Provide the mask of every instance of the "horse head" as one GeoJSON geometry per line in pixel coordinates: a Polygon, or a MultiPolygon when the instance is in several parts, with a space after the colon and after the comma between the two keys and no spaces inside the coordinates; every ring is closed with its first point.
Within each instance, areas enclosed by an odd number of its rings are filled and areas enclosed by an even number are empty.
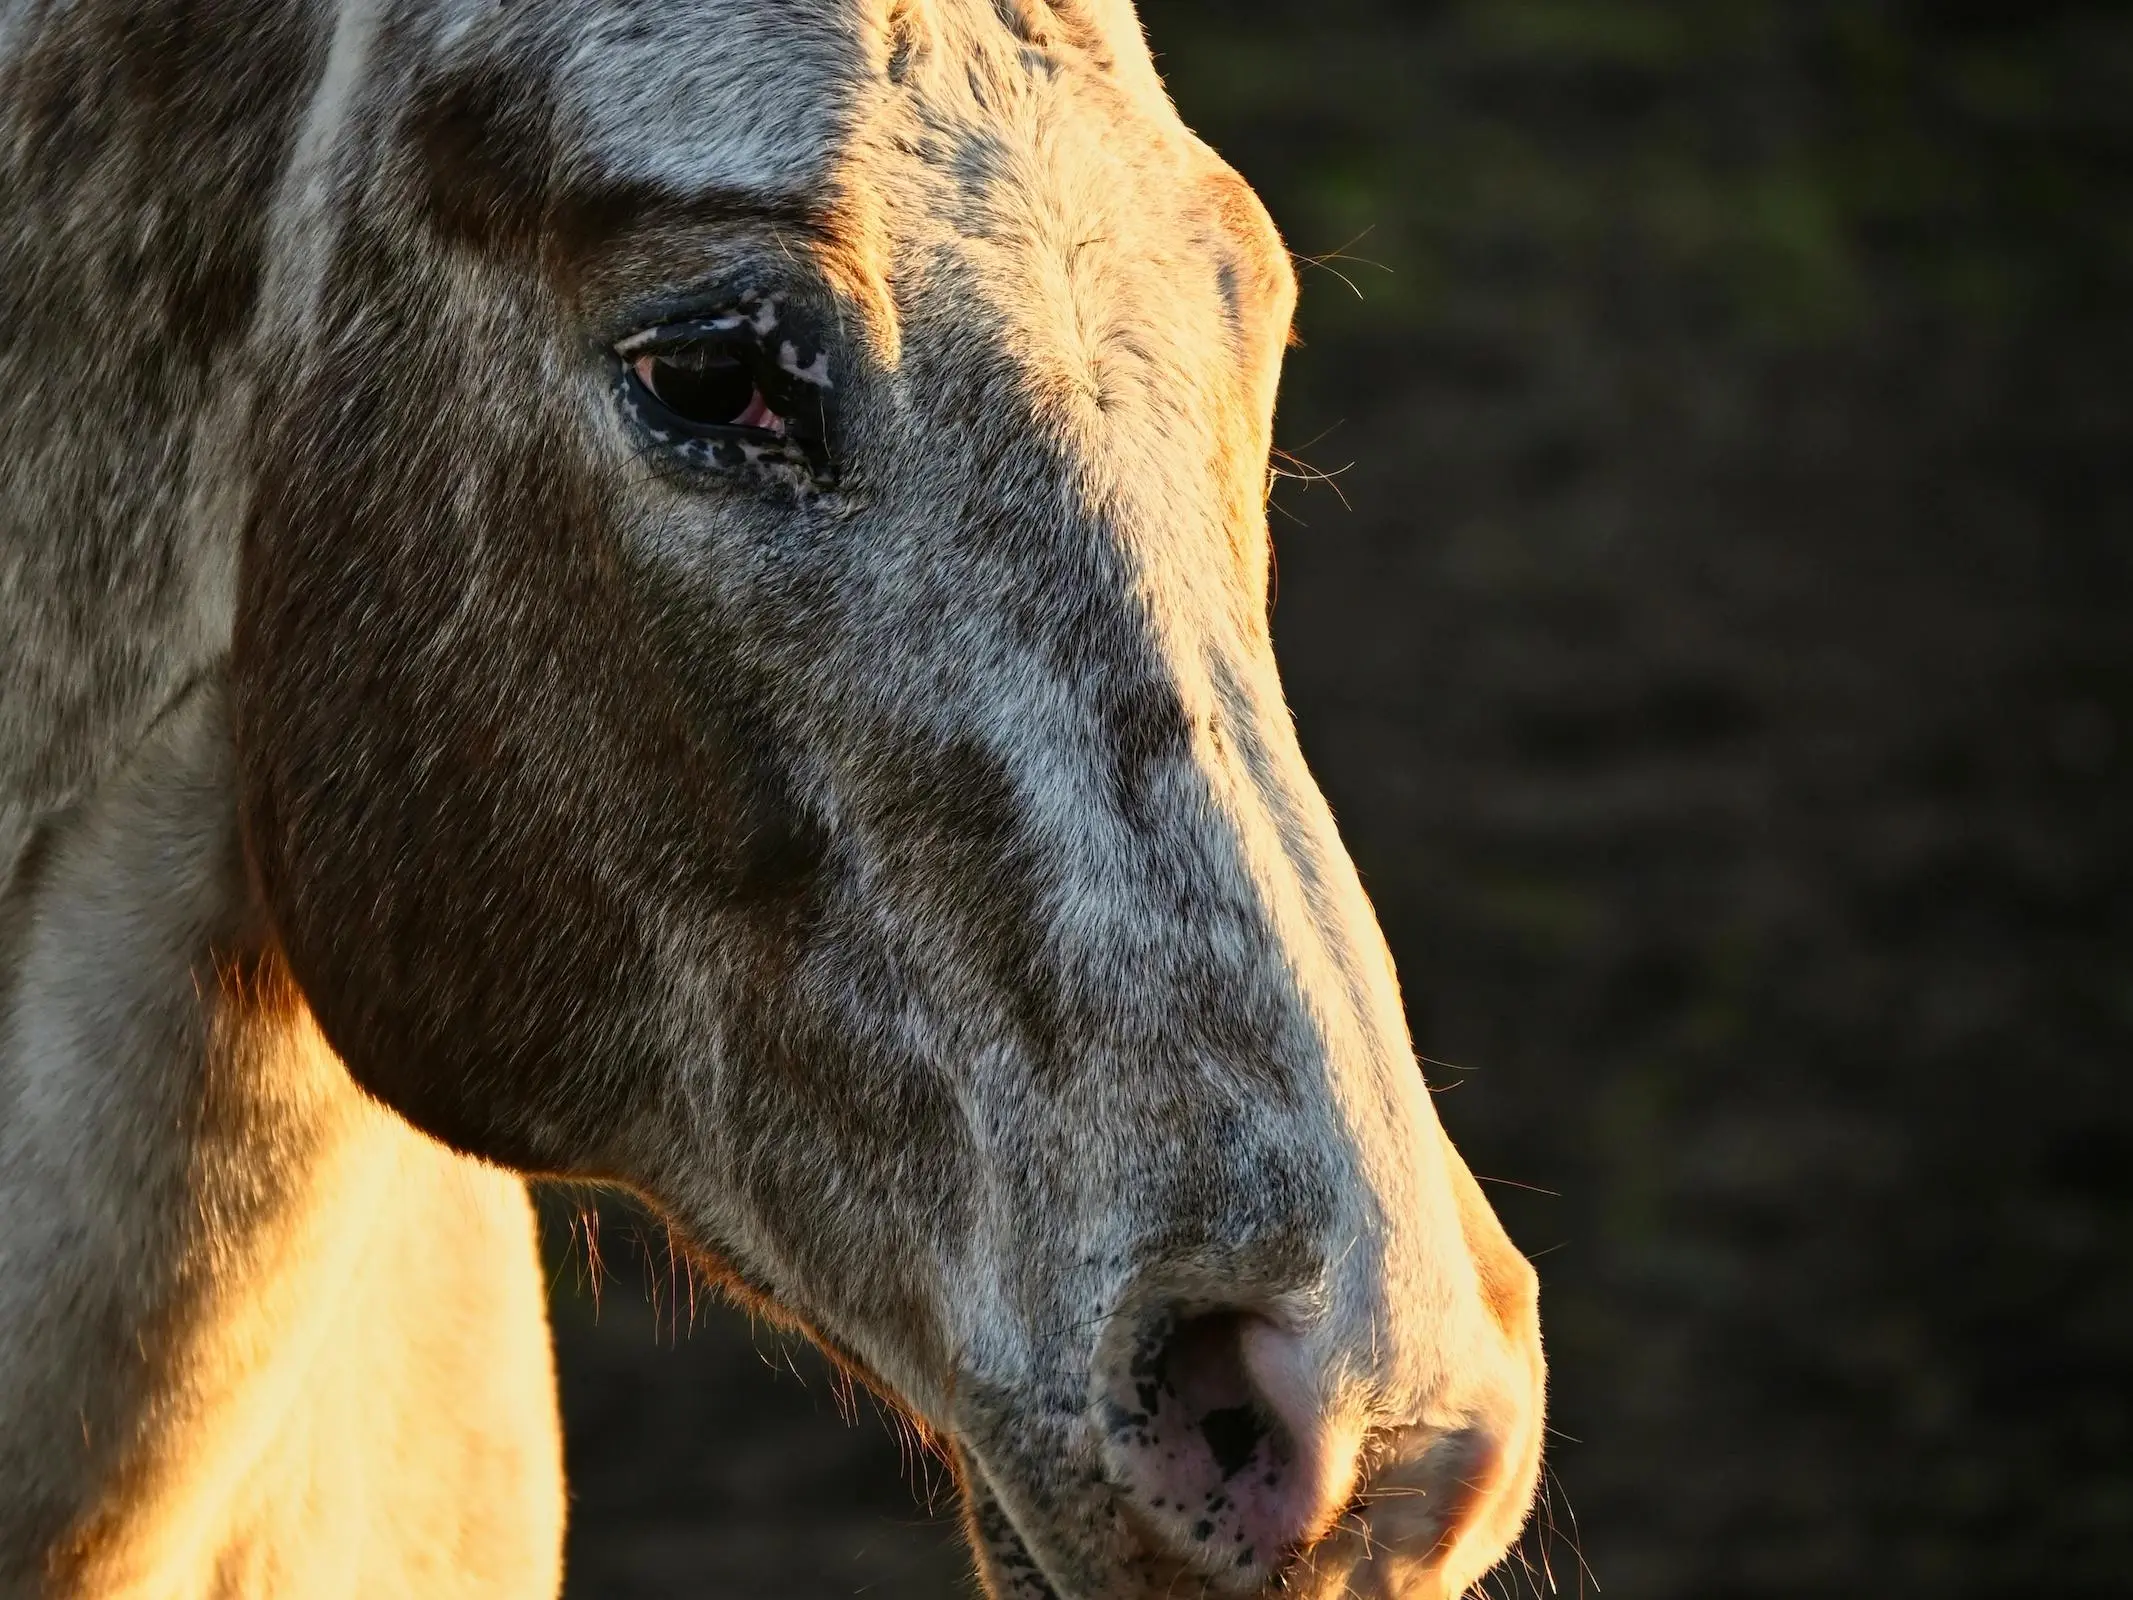
{"type": "Polygon", "coordinates": [[[709,0],[693,7],[480,6],[441,16],[351,5],[273,229],[234,671],[246,846],[283,950],[327,1037],[367,1089],[452,1146],[521,1170],[620,1183],[653,1202],[738,1291],[804,1328],[932,1431],[957,1463],[986,1580],[1003,1596],[1456,1595],[1500,1556],[1521,1525],[1538,1473],[1542,1377],[1533,1280],[1440,1128],[1408,1037],[1388,950],[1290,727],[1268,634],[1265,496],[1273,403],[1296,291],[1286,251],[1251,189],[1180,124],[1123,0],[709,0]]]}

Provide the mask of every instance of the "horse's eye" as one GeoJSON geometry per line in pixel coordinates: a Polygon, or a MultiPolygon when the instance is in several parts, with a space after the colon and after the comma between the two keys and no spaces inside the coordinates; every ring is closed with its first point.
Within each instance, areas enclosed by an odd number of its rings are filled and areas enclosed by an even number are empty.
{"type": "Polygon", "coordinates": [[[830,356],[810,317],[787,306],[782,295],[750,293],[720,313],[647,325],[613,345],[615,396],[627,425],[640,440],[639,457],[661,471],[718,477],[808,493],[833,487],[838,478],[830,447],[830,356]]]}
{"type": "Polygon", "coordinates": [[[633,377],[660,405],[686,423],[705,428],[733,428],[783,433],[784,423],[765,398],[749,365],[730,349],[695,344],[638,355],[629,362],[633,377]]]}

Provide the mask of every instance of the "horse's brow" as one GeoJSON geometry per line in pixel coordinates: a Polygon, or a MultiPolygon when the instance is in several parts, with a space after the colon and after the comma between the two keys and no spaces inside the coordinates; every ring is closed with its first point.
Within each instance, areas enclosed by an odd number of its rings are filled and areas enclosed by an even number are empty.
{"type": "Polygon", "coordinates": [[[798,191],[715,184],[680,187],[665,182],[641,179],[584,177],[561,184],[551,197],[550,218],[561,245],[574,254],[592,253],[638,235],[760,231],[776,235],[832,240],[840,233],[836,209],[821,197],[798,191]]]}
{"type": "Polygon", "coordinates": [[[429,218],[446,236],[515,259],[543,253],[588,261],[619,242],[641,236],[755,229],[802,237],[834,237],[833,210],[815,190],[817,167],[780,152],[723,151],[726,160],[686,159],[688,152],[560,130],[572,124],[558,115],[555,86],[541,75],[506,64],[474,64],[444,74],[420,92],[407,120],[425,175],[423,198],[429,218]]]}

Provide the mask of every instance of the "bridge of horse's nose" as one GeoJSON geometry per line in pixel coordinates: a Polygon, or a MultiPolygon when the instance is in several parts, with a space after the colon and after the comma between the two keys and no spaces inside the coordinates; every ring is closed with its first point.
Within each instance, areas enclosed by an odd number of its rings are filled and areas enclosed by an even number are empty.
{"type": "Polygon", "coordinates": [[[1204,1578],[1248,1590],[1321,1534],[1347,1501],[1356,1476],[1359,1436],[1330,1416],[1320,1401],[1304,1340],[1272,1320],[1249,1312],[1218,1311],[1193,1315],[1163,1314],[1151,1320],[1099,1381],[1106,1424],[1104,1464],[1114,1487],[1151,1540],[1204,1578]]]}

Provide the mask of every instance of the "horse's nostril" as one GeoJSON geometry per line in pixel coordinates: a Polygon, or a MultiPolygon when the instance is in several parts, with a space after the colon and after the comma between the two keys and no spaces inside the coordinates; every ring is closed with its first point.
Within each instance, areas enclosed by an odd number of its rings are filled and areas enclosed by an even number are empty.
{"type": "Polygon", "coordinates": [[[1200,1425],[1217,1465],[1226,1477],[1233,1476],[1244,1468],[1261,1445],[1272,1433],[1272,1426],[1257,1406],[1245,1403],[1208,1412],[1200,1420],[1200,1425]]]}
{"type": "Polygon", "coordinates": [[[1338,1441],[1323,1419],[1301,1339],[1288,1330],[1251,1313],[1223,1312],[1159,1318],[1142,1330],[1128,1358],[1102,1382],[1107,1422],[1106,1466],[1124,1501],[1156,1542],[1205,1576],[1235,1575],[1244,1580],[1278,1564],[1320,1534],[1352,1486],[1355,1449],[1338,1441]]]}
{"type": "Polygon", "coordinates": [[[1167,1337],[1157,1328],[1150,1331],[1149,1351],[1155,1357],[1151,1372],[1157,1383],[1202,1419],[1222,1418],[1226,1428],[1241,1428],[1254,1419],[1263,1424],[1243,1357],[1243,1330],[1246,1319],[1239,1313],[1222,1312],[1170,1320],[1167,1337]]]}

